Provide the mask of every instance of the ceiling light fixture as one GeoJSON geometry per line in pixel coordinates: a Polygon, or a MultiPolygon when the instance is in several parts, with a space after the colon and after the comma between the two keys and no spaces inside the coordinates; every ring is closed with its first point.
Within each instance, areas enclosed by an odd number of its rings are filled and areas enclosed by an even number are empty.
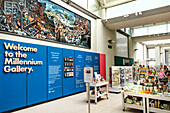
{"type": "Polygon", "coordinates": [[[129,17],[128,13],[127,15],[124,15],[123,18],[128,18],[129,17]]]}
{"type": "Polygon", "coordinates": [[[140,11],[139,14],[140,15],[144,14],[140,11]]]}
{"type": "Polygon", "coordinates": [[[108,43],[115,43],[115,41],[113,40],[108,40],[108,43]]]}

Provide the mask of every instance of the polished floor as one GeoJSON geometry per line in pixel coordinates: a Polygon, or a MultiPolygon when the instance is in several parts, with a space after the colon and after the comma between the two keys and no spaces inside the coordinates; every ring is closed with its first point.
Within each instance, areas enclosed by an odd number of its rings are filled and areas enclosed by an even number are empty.
{"type": "MultiPolygon", "coordinates": [[[[84,92],[82,93],[77,94],[62,98],[49,102],[41,104],[31,107],[17,111],[13,112],[14,113],[88,113],[88,108],[86,100],[86,93],[84,92]]],[[[142,113],[142,111],[128,108],[127,107],[126,111],[123,111],[122,108],[121,98],[121,94],[119,94],[109,93],[109,99],[103,98],[100,99],[96,105],[93,101],[92,101],[90,105],[91,109],[91,113],[142,113]]]]}

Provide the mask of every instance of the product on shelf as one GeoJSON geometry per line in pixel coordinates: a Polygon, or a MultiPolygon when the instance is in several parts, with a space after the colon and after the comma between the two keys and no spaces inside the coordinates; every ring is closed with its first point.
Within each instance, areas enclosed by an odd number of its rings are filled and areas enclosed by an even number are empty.
{"type": "Polygon", "coordinates": [[[131,96],[127,96],[124,100],[125,103],[138,105],[141,106],[143,106],[143,99],[141,97],[131,96]]]}
{"type": "Polygon", "coordinates": [[[150,99],[149,101],[149,105],[150,107],[162,109],[166,110],[170,110],[170,102],[162,100],[156,99],[150,99]]]}
{"type": "Polygon", "coordinates": [[[64,75],[65,79],[67,77],[73,77],[73,76],[74,72],[73,74],[74,70],[73,61],[73,57],[64,57],[64,75]]]}
{"type": "Polygon", "coordinates": [[[170,82],[168,85],[168,78],[166,77],[161,77],[159,76],[164,76],[162,72],[163,71],[154,70],[156,69],[151,69],[147,70],[146,68],[140,68],[140,73],[141,73],[140,75],[141,77],[141,74],[145,74],[145,76],[139,78],[141,79],[136,83],[134,83],[138,85],[133,85],[131,84],[127,85],[124,87],[124,91],[136,93],[147,94],[155,95],[159,95],[170,96],[170,84],[169,86],[170,82]],[[148,70],[148,74],[147,72],[148,70]]]}

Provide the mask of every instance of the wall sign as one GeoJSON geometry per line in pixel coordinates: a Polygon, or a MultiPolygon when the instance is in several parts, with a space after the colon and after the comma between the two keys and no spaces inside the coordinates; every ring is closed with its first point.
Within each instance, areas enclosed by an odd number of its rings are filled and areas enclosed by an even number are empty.
{"type": "Polygon", "coordinates": [[[76,92],[83,91],[85,90],[84,75],[84,71],[83,73],[84,69],[84,62],[85,64],[84,57],[84,52],[83,51],[79,51],[75,50],[75,88],[76,92]]]}
{"type": "Polygon", "coordinates": [[[62,50],[61,48],[53,47],[48,47],[48,100],[60,97],[62,96],[62,78],[63,74],[62,71],[63,73],[62,69],[63,71],[62,65],[63,63],[62,50]]]}
{"type": "Polygon", "coordinates": [[[128,64],[126,65],[130,64],[130,60],[128,59],[123,59],[123,65],[125,65],[128,64]]]}
{"type": "Polygon", "coordinates": [[[33,38],[37,38],[45,40],[49,40],[64,43],[81,47],[90,48],[91,42],[91,22],[87,19],[76,14],[52,2],[48,0],[1,0],[0,7],[0,31],[3,31],[11,33],[11,32],[17,34],[17,35],[28,36],[33,38]]]}
{"type": "Polygon", "coordinates": [[[36,66],[41,65],[44,63],[41,61],[35,61],[34,59],[26,60],[26,59],[28,55],[27,53],[32,52],[30,53],[35,53],[37,52],[37,48],[29,47],[25,47],[19,44],[17,45],[12,44],[14,43],[8,43],[4,42],[4,50],[5,48],[4,57],[5,57],[4,62],[4,69],[3,67],[4,72],[8,73],[10,72],[15,73],[13,72],[17,73],[21,73],[25,72],[30,73],[33,71],[33,68],[29,66],[36,66]],[[11,65],[15,66],[16,67],[11,67],[11,65]],[[23,52],[25,53],[22,53],[23,52]]]}

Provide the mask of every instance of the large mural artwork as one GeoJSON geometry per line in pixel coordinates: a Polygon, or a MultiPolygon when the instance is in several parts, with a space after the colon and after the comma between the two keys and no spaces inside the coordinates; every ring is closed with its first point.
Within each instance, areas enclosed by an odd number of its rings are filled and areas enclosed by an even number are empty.
{"type": "Polygon", "coordinates": [[[54,41],[73,45],[81,47],[90,48],[91,42],[91,22],[87,19],[76,14],[52,2],[48,0],[0,0],[0,31],[8,32],[17,34],[18,35],[28,36],[33,38],[37,38],[41,39],[54,41]]]}

